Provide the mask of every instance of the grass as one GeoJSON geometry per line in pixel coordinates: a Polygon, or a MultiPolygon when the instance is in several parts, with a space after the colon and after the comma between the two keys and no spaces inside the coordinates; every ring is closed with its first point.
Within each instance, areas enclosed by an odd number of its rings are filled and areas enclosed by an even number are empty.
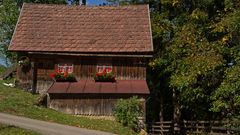
{"type": "Polygon", "coordinates": [[[68,125],[97,130],[109,132],[121,135],[128,135],[137,134],[130,129],[126,127],[124,127],[119,123],[115,121],[100,119],[92,119],[85,117],[78,117],[71,115],[65,114],[48,108],[42,107],[36,105],[38,96],[40,95],[32,95],[32,94],[16,88],[12,88],[2,85],[2,81],[0,81],[0,112],[21,116],[47,121],[59,123],[68,125]]]}
{"type": "Polygon", "coordinates": [[[39,135],[41,134],[32,131],[23,129],[13,126],[6,125],[2,124],[0,124],[0,135],[39,135]]]}
{"type": "Polygon", "coordinates": [[[6,67],[2,65],[0,65],[0,74],[2,74],[6,69],[6,67]]]}

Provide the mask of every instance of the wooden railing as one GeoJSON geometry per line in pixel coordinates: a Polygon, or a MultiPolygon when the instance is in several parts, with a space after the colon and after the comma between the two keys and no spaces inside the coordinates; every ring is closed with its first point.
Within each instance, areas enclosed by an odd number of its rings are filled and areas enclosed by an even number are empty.
{"type": "Polygon", "coordinates": [[[161,122],[157,122],[148,124],[148,132],[151,134],[160,134],[160,135],[177,133],[186,134],[200,134],[219,135],[236,134],[240,134],[240,121],[182,121],[179,126],[175,124],[171,121],[165,121],[161,122]]]}
{"type": "Polygon", "coordinates": [[[164,121],[160,122],[157,122],[148,124],[148,132],[152,134],[160,134],[162,135],[166,133],[171,133],[173,130],[173,122],[171,121],[164,121]]]}

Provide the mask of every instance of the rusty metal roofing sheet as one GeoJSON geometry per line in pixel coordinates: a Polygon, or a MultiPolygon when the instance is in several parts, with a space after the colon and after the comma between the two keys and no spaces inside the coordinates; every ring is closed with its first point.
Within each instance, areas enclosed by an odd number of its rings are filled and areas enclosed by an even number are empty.
{"type": "Polygon", "coordinates": [[[110,82],[96,82],[93,80],[80,80],[77,82],[56,82],[49,88],[48,93],[83,93],[92,94],[96,93],[109,94],[149,94],[149,90],[147,84],[145,80],[118,80],[118,81],[114,83],[110,82]]]}

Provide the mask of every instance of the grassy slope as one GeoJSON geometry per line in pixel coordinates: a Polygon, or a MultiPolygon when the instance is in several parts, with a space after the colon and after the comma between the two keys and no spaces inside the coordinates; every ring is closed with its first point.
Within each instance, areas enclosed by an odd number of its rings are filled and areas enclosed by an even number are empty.
{"type": "Polygon", "coordinates": [[[39,135],[41,134],[32,131],[26,130],[19,128],[18,128],[14,126],[10,126],[2,124],[0,124],[0,135],[39,135]]]}
{"type": "Polygon", "coordinates": [[[0,74],[2,74],[6,69],[7,68],[2,65],[0,65],[0,74]]]}
{"type": "Polygon", "coordinates": [[[3,112],[16,115],[23,116],[27,117],[41,120],[54,122],[85,128],[98,130],[115,133],[118,134],[126,135],[135,134],[133,131],[128,128],[122,126],[118,123],[114,121],[109,120],[95,119],[91,119],[84,117],[78,117],[61,113],[54,110],[42,107],[40,107],[34,104],[37,100],[38,95],[33,95],[29,93],[23,91],[19,89],[6,87],[7,86],[2,85],[2,81],[0,81],[0,112],[3,112]]]}

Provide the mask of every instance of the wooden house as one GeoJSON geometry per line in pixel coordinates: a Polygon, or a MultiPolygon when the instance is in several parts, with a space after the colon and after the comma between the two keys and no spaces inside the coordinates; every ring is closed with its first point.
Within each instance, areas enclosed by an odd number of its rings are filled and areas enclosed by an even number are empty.
{"type": "Polygon", "coordinates": [[[112,110],[118,98],[128,98],[134,96],[138,96],[141,100],[144,106],[145,100],[149,94],[149,91],[146,80],[146,68],[149,58],[152,58],[153,49],[150,20],[149,5],[114,6],[102,6],[94,7],[38,4],[27,4],[25,3],[21,10],[19,19],[9,47],[9,51],[19,52],[19,66],[17,70],[17,78],[22,85],[29,86],[33,92],[42,93],[47,92],[50,98],[48,106],[57,110],[72,114],[97,115],[112,115],[112,110]],[[56,69],[61,73],[73,74],[76,80],[75,82],[69,82],[66,80],[60,83],[49,76],[56,69]],[[114,79],[109,82],[105,80],[96,80],[96,73],[102,73],[103,71],[107,73],[111,72],[114,79]]]}

